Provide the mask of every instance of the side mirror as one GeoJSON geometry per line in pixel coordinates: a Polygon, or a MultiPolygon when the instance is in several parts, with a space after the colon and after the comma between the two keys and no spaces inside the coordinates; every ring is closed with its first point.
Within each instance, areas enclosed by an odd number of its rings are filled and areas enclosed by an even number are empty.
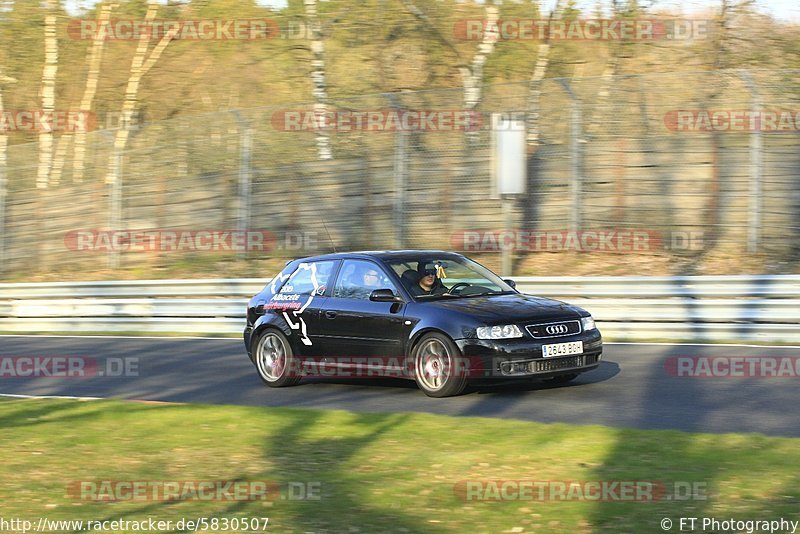
{"type": "Polygon", "coordinates": [[[382,302],[398,302],[402,300],[399,296],[395,295],[391,289],[378,289],[372,291],[369,297],[369,301],[382,302]]]}
{"type": "Polygon", "coordinates": [[[514,280],[510,279],[504,279],[503,281],[511,287],[514,288],[516,288],[516,284],[514,280]]]}

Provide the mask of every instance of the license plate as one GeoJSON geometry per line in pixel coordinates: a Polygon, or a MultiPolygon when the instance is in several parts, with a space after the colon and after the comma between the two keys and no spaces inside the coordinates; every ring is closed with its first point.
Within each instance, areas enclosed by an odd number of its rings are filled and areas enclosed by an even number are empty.
{"type": "Polygon", "coordinates": [[[581,340],[576,342],[571,342],[547,345],[542,345],[542,351],[543,357],[551,357],[564,356],[578,354],[583,354],[583,344],[581,340]]]}

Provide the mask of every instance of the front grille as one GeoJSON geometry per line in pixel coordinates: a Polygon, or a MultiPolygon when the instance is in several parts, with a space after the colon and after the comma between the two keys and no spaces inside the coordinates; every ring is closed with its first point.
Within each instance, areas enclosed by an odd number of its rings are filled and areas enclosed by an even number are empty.
{"type": "Polygon", "coordinates": [[[565,321],[537,324],[526,326],[527,331],[535,338],[547,338],[568,336],[580,333],[581,331],[580,321],[575,320],[565,321]]]}
{"type": "Polygon", "coordinates": [[[540,373],[575,368],[591,365],[597,363],[597,355],[576,355],[566,357],[538,360],[531,361],[531,372],[540,373]]]}
{"type": "Polygon", "coordinates": [[[571,356],[530,360],[511,360],[499,362],[495,369],[500,371],[503,376],[511,376],[546,373],[563,370],[585,367],[597,364],[600,354],[582,354],[571,356]]]}

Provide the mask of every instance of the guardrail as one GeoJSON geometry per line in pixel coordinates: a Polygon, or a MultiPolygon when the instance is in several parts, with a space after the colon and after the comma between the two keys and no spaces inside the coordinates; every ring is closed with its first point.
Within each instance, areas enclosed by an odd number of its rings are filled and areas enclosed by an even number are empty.
{"type": "MultiPolygon", "coordinates": [[[[750,341],[800,343],[800,275],[768,276],[631,277],[517,277],[517,287],[521,292],[565,300],[586,308],[594,315],[605,338],[611,340],[669,340],[750,341]]],[[[207,279],[194,280],[122,281],[0,284],[0,332],[132,332],[214,334],[239,334],[243,328],[245,303],[266,284],[266,279],[207,279]]]]}

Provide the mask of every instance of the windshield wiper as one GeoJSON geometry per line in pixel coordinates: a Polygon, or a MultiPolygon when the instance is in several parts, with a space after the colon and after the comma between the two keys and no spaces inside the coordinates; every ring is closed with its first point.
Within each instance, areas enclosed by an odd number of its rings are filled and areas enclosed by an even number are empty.
{"type": "Polygon", "coordinates": [[[449,293],[442,293],[440,294],[433,294],[419,295],[414,298],[419,299],[426,299],[426,300],[435,298],[448,297],[458,297],[461,295],[457,295],[449,293]]]}
{"type": "Polygon", "coordinates": [[[479,293],[474,294],[464,295],[466,297],[487,296],[491,295],[495,295],[512,294],[512,293],[513,292],[507,291],[490,290],[485,292],[479,293]]]}

